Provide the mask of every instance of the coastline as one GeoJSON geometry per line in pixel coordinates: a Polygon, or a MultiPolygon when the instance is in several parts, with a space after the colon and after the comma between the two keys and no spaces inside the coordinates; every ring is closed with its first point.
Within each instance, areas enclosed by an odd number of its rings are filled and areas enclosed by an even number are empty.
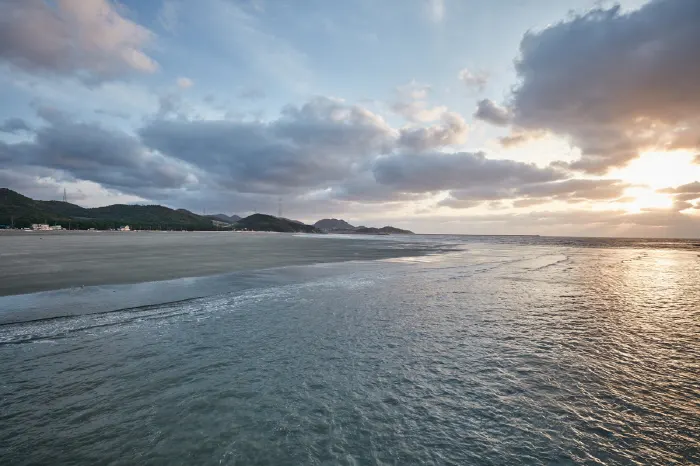
{"type": "MultiPolygon", "coordinates": [[[[293,234],[260,233],[196,232],[19,232],[0,235],[0,297],[89,286],[130,284],[258,270],[274,267],[367,260],[373,260],[425,255],[442,251],[434,246],[407,242],[400,247],[387,247],[387,241],[368,238],[357,239],[309,236],[313,241],[307,241],[293,234]]],[[[404,240],[397,238],[392,246],[404,240]]]]}

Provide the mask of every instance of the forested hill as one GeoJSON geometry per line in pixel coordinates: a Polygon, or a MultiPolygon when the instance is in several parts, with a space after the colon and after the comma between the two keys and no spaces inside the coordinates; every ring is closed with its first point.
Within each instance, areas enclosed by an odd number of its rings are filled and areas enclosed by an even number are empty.
{"type": "Polygon", "coordinates": [[[254,214],[236,222],[234,228],[238,230],[263,231],[280,232],[313,233],[318,233],[322,232],[313,226],[287,219],[263,214],[254,214]]]}
{"type": "Polygon", "coordinates": [[[215,229],[212,220],[183,209],[174,210],[160,205],[127,205],[119,204],[95,208],[84,208],[74,204],[58,201],[42,201],[29,198],[7,188],[0,188],[0,225],[13,225],[18,228],[28,227],[33,223],[45,223],[61,225],[65,228],[86,229],[90,228],[107,229],[128,225],[133,229],[171,229],[208,230],[215,229]]]}

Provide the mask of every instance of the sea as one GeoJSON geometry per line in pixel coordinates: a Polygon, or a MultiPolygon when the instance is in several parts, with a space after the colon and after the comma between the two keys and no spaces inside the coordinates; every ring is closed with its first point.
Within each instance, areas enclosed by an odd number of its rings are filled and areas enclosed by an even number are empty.
{"type": "Polygon", "coordinates": [[[438,253],[399,258],[275,268],[209,277],[132,285],[103,286],[0,298],[0,465],[684,465],[700,463],[700,241],[524,237],[418,236],[374,239],[394,248],[415,243],[440,246],[438,253]]]}

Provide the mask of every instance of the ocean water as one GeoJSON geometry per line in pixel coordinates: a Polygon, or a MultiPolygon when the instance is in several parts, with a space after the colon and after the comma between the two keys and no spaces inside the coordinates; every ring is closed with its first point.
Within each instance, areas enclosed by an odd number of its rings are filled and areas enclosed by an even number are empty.
{"type": "Polygon", "coordinates": [[[60,464],[403,465],[409,464],[498,465],[593,465],[700,464],[700,248],[694,242],[533,238],[417,237],[412,241],[448,244],[454,251],[424,257],[292,267],[197,280],[201,297],[175,301],[178,281],[0,298],[0,317],[11,313],[13,323],[0,324],[0,465],[60,464]],[[151,297],[160,292],[164,303],[109,312],[97,305],[104,296],[130,303],[130,290],[146,293],[151,297]]]}

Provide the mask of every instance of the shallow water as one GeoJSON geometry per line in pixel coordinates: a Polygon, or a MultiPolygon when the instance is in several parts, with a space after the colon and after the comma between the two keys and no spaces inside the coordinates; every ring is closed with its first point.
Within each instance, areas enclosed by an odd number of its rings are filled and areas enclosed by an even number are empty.
{"type": "Polygon", "coordinates": [[[700,427],[700,257],[691,247],[551,243],[530,239],[501,241],[447,237],[415,240],[460,243],[459,252],[416,258],[286,268],[247,276],[246,286],[199,299],[94,315],[84,314],[0,326],[0,459],[2,464],[536,464],[699,464],[700,427]]]}

